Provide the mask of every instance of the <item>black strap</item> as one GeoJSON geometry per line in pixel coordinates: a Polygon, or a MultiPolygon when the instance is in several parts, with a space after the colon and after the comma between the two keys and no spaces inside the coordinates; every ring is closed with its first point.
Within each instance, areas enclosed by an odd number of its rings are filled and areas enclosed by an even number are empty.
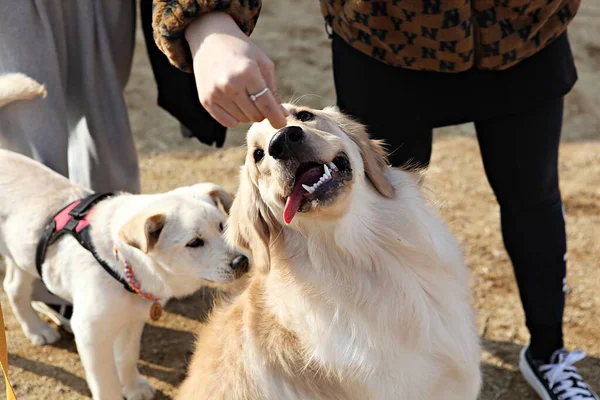
{"type": "Polygon", "coordinates": [[[65,234],[70,234],[78,241],[81,246],[90,252],[107,273],[122,284],[128,292],[135,293],[128,283],[120,276],[103,260],[98,255],[93,244],[89,231],[89,225],[78,232],[75,230],[80,220],[86,216],[92,207],[100,201],[112,195],[112,193],[95,193],[82,199],[78,205],[72,209],[69,213],[72,217],[67,223],[63,229],[56,231],[56,224],[54,220],[55,216],[64,210],[67,206],[62,209],[50,219],[38,243],[36,251],[36,267],[39,275],[42,280],[42,265],[45,259],[47,248],[65,234]]]}
{"type": "Polygon", "coordinates": [[[38,243],[36,250],[36,268],[39,275],[42,280],[42,265],[44,261],[46,255],[46,251],[52,239],[52,234],[55,230],[55,223],[52,218],[51,221],[47,224],[41,237],[38,243]]]}
{"type": "Polygon", "coordinates": [[[94,193],[82,199],[79,204],[68,213],[75,218],[73,219],[80,219],[86,216],[89,212],[92,207],[100,201],[112,195],[112,193],[94,193]]]}
{"type": "Polygon", "coordinates": [[[56,233],[56,224],[54,220],[54,217],[62,212],[67,206],[62,209],[56,214],[50,218],[44,229],[44,231],[38,243],[36,250],[36,268],[41,280],[43,281],[42,274],[42,265],[45,259],[47,248],[66,232],[60,231],[56,233]]]}
{"type": "Polygon", "coordinates": [[[96,252],[92,242],[91,237],[89,231],[89,225],[79,232],[75,237],[82,246],[91,253],[106,272],[110,275],[116,280],[120,282],[126,290],[132,293],[136,293],[127,282],[124,278],[120,276],[103,260],[99,256],[96,252]]]}

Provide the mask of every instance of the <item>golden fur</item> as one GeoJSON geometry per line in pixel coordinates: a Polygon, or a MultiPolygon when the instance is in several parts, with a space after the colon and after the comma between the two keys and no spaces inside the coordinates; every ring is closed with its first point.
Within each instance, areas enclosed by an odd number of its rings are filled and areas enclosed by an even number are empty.
{"type": "Polygon", "coordinates": [[[464,263],[454,240],[420,195],[418,179],[410,173],[388,168],[382,144],[369,138],[363,126],[331,108],[320,111],[289,106],[288,126],[300,126],[306,136],[303,153],[319,161],[330,161],[342,150],[348,157],[354,174],[333,201],[313,204],[308,211],[299,212],[288,226],[282,220],[283,204],[293,185],[294,173],[286,164],[267,155],[257,163],[251,154],[257,149],[265,149],[276,132],[266,123],[254,124],[248,134],[248,154],[241,172],[240,186],[232,206],[226,234],[230,244],[246,249],[253,256],[253,269],[248,278],[248,286],[235,298],[222,302],[214,310],[208,323],[200,329],[188,376],[180,388],[177,399],[334,399],[475,400],[479,391],[479,347],[470,306],[464,263]],[[309,110],[316,117],[304,123],[295,118],[299,110],[309,110]]]}

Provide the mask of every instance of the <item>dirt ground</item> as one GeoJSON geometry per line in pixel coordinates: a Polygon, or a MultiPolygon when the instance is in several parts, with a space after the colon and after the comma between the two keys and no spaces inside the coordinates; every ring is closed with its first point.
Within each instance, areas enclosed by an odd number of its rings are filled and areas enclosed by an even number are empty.
{"type": "MultiPolygon", "coordinates": [[[[428,177],[428,193],[461,243],[471,274],[471,281],[482,341],[484,385],[481,400],[515,400],[536,398],[518,372],[518,352],[528,338],[510,263],[503,247],[499,229],[498,208],[484,176],[478,148],[470,124],[438,130],[428,177]]],[[[600,167],[600,4],[587,0],[569,31],[580,79],[574,91],[568,96],[560,164],[561,186],[566,207],[569,250],[568,294],[565,321],[566,343],[568,347],[585,349],[589,356],[579,365],[582,373],[600,393],[600,295],[600,167]]],[[[238,166],[242,164],[245,126],[230,132],[224,149],[214,149],[180,137],[177,123],[155,105],[155,91],[141,36],[138,34],[138,47],[134,62],[133,73],[126,92],[132,124],[140,156],[143,191],[156,192],[202,181],[214,181],[232,192],[236,189],[238,166]]],[[[272,0],[266,3],[254,37],[276,62],[280,89],[284,100],[301,98],[301,102],[315,107],[335,103],[331,72],[329,47],[316,1],[272,0]]],[[[20,399],[80,399],[90,397],[72,337],[66,334],[61,342],[54,346],[34,347],[23,336],[3,293],[0,297],[6,318],[11,379],[20,399]]],[[[140,368],[158,390],[158,399],[171,398],[185,374],[195,328],[206,315],[211,292],[202,291],[187,299],[170,303],[162,320],[147,326],[144,332],[140,368]]]]}

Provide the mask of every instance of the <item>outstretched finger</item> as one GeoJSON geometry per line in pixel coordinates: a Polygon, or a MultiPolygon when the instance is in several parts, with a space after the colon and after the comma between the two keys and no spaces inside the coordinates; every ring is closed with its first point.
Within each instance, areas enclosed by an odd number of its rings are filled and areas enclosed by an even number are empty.
{"type": "MultiPolygon", "coordinates": [[[[271,60],[267,58],[267,59],[258,63],[262,75],[268,88],[270,89],[274,97],[276,102],[281,105],[281,101],[278,90],[275,72],[275,65],[271,60]]],[[[288,110],[281,106],[281,108],[286,118],[289,114],[288,110]]]]}

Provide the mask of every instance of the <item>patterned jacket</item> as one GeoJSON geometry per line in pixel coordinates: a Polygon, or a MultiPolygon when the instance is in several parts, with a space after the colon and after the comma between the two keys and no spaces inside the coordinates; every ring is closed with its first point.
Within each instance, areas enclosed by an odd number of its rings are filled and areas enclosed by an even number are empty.
{"type": "MultiPolygon", "coordinates": [[[[581,0],[389,0],[385,1],[365,0],[321,0],[321,10],[328,25],[349,44],[358,50],[387,64],[409,69],[445,72],[460,72],[475,67],[482,69],[502,70],[510,67],[539,51],[565,30],[579,8],[581,0]]],[[[257,21],[261,5],[261,0],[154,0],[155,6],[153,17],[155,41],[175,66],[187,71],[191,70],[190,54],[182,34],[187,25],[198,15],[215,10],[225,11],[230,14],[246,34],[250,34],[257,21]]]]}

